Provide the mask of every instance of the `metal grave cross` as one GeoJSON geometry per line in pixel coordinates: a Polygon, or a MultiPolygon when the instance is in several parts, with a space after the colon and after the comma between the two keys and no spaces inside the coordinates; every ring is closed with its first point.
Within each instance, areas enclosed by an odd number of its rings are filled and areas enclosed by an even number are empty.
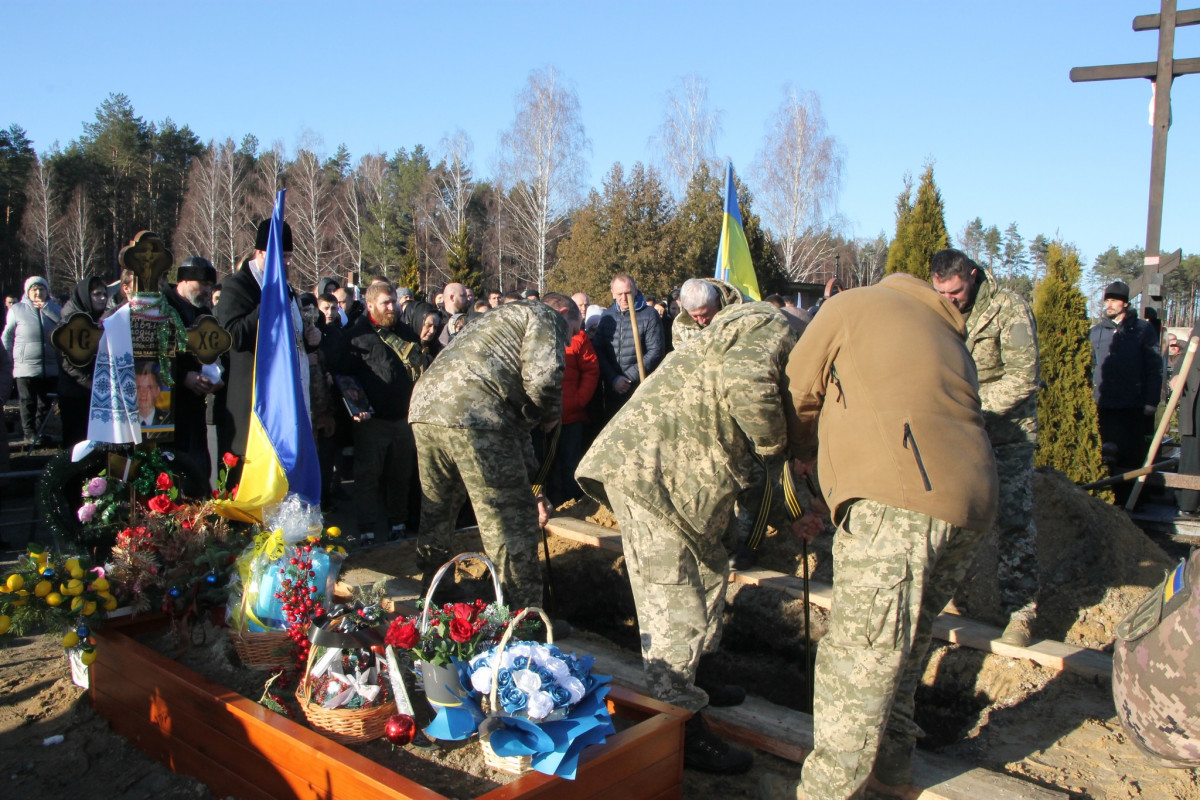
{"type": "Polygon", "coordinates": [[[1181,250],[1161,258],[1160,246],[1167,140],[1171,117],[1170,92],[1173,78],[1180,75],[1200,73],[1200,58],[1174,59],[1173,53],[1176,27],[1200,24],[1200,9],[1176,11],[1177,0],[1161,0],[1161,13],[1137,16],[1133,21],[1133,31],[1159,30],[1157,61],[1114,65],[1073,68],[1070,72],[1071,82],[1100,81],[1133,78],[1147,78],[1153,83],[1153,134],[1149,204],[1143,276],[1131,282],[1131,293],[1143,295],[1143,308],[1148,305],[1147,298],[1162,299],[1162,278],[1180,264],[1181,250]]]}

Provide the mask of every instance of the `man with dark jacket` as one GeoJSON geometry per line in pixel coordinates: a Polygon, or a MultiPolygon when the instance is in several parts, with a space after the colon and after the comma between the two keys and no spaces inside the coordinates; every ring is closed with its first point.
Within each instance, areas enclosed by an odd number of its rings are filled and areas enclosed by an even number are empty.
{"type": "MultiPolygon", "coordinates": [[[[196,474],[208,474],[209,460],[206,419],[206,398],[224,385],[221,381],[214,382],[212,373],[207,374],[197,358],[185,351],[176,354],[173,374],[174,386],[173,398],[175,425],[173,447],[193,459],[198,470],[196,474]]],[[[177,269],[177,284],[166,286],[163,295],[168,304],[178,313],[185,329],[194,324],[199,317],[213,313],[210,307],[212,289],[216,281],[216,270],[206,258],[193,256],[184,260],[177,269]]]]}
{"type": "Polygon", "coordinates": [[[1146,458],[1149,434],[1160,398],[1162,375],[1162,363],[1156,332],[1151,324],[1138,318],[1129,303],[1129,288],[1123,281],[1115,281],[1105,288],[1103,317],[1090,331],[1093,360],[1093,393],[1098,409],[1101,442],[1107,449],[1116,448],[1114,473],[1141,466],[1146,458]]]}
{"type": "Polygon", "coordinates": [[[352,425],[355,453],[355,497],[360,543],[372,544],[378,534],[387,539],[392,534],[405,535],[409,513],[408,504],[410,485],[416,454],[411,428],[407,420],[413,384],[402,354],[414,346],[396,333],[395,293],[389,284],[377,281],[368,288],[365,297],[367,311],[343,330],[333,329],[323,344],[326,362],[336,374],[353,376],[362,387],[372,410],[354,416],[352,425]]]}
{"type": "Polygon", "coordinates": [[[643,367],[646,375],[650,375],[666,354],[665,338],[661,319],[656,311],[646,303],[632,276],[619,273],[610,283],[614,304],[605,311],[598,325],[593,339],[600,363],[602,379],[605,391],[606,413],[610,416],[627,401],[640,381],[637,354],[630,314],[634,313],[641,346],[643,367]]]}
{"type": "MultiPolygon", "coordinates": [[[[62,426],[62,446],[68,450],[78,442],[87,439],[87,433],[95,360],[94,355],[89,362],[78,368],[67,359],[63,358],[57,382],[57,388],[62,426]]],[[[80,313],[88,315],[92,322],[98,324],[103,315],[108,298],[107,286],[103,278],[92,276],[77,283],[63,308],[61,316],[64,324],[74,315],[80,313]]]]}
{"type": "Polygon", "coordinates": [[[980,540],[995,518],[998,492],[996,466],[984,425],[975,366],[965,345],[966,326],[958,310],[922,280],[897,272],[876,285],[838,294],[827,299],[788,358],[786,376],[791,400],[784,403],[793,455],[805,464],[819,461],[820,488],[835,522],[833,609],[828,633],[821,640],[815,671],[814,750],[805,760],[800,796],[795,784],[768,774],[759,785],[761,798],[846,798],[857,796],[874,769],[875,779],[894,788],[911,783],[911,761],[918,727],[913,720],[914,695],[921,677],[934,623],[970,565],[980,540]]]}

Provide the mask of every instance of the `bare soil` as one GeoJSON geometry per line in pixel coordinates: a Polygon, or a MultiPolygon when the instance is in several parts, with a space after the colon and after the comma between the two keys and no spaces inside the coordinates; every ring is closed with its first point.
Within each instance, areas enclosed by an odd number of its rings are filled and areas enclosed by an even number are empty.
{"type": "MultiPolygon", "coordinates": [[[[1200,770],[1167,770],[1152,765],[1125,736],[1115,715],[1109,683],[1058,672],[1027,662],[940,643],[933,648],[918,699],[919,722],[928,735],[922,747],[990,770],[1006,771],[1082,798],[1200,798],[1200,770]]],[[[67,664],[53,636],[21,638],[0,652],[0,747],[8,797],[40,797],[82,792],[105,798],[208,798],[211,794],[200,782],[170,772],[117,735],[91,710],[85,693],[71,683],[67,664]],[[44,742],[57,734],[64,738],[59,745],[44,742]]],[[[1042,472],[1035,487],[1043,588],[1036,634],[1098,648],[1111,647],[1113,626],[1173,560],[1114,508],[1081,493],[1057,473],[1042,472]]],[[[772,702],[803,710],[800,688],[805,678],[801,603],[765,589],[734,584],[730,586],[727,627],[720,662],[726,674],[772,702]]],[[[630,650],[637,648],[636,622],[622,558],[550,536],[558,616],[630,650]]],[[[378,742],[363,748],[369,756],[407,774],[419,773],[432,787],[450,796],[474,797],[496,783],[464,784],[460,766],[473,773],[477,747],[455,747],[420,753],[378,742]]],[[[752,774],[719,778],[685,770],[685,798],[754,798],[757,778],[763,769],[798,774],[799,766],[759,752],[752,774]]],[[[351,556],[343,570],[352,577],[358,569],[395,576],[402,590],[415,595],[416,570],[410,541],[351,556]]],[[[187,655],[251,698],[260,693],[264,675],[239,669],[218,632],[187,655]]],[[[955,602],[980,620],[994,618],[994,543],[985,543],[968,587],[955,602]]],[[[770,535],[763,546],[758,565],[800,575],[800,546],[783,536],[770,535]]],[[[829,536],[808,548],[813,578],[830,582],[829,536]]],[[[5,500],[5,517],[30,513],[10,491],[5,500]]],[[[813,638],[819,641],[826,620],[822,611],[812,609],[813,638]]],[[[604,510],[582,506],[565,512],[603,520],[604,510]]],[[[478,540],[464,533],[461,548],[478,548],[478,540]]],[[[10,549],[4,556],[10,562],[18,552],[10,549]]]]}

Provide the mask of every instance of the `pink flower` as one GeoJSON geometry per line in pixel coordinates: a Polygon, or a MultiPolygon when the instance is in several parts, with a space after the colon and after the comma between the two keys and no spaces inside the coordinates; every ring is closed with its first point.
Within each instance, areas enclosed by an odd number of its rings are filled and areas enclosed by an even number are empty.
{"type": "Polygon", "coordinates": [[[107,489],[107,482],[105,478],[101,477],[95,477],[88,481],[84,492],[85,496],[94,497],[101,496],[107,489]]]}
{"type": "Polygon", "coordinates": [[[86,523],[92,520],[97,510],[96,504],[91,502],[84,503],[78,510],[77,513],[78,518],[81,523],[86,523]]]}

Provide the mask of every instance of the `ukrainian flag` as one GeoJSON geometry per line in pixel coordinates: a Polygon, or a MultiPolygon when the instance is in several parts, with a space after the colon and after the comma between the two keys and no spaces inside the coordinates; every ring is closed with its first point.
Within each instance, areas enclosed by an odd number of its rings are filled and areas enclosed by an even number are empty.
{"type": "Polygon", "coordinates": [[[282,234],[286,189],[277,193],[266,253],[258,328],[252,391],[252,409],[242,476],[233,500],[217,502],[219,513],[230,518],[261,522],[262,508],[283,499],[289,492],[312,506],[320,503],[320,471],[310,419],[303,398],[291,301],[282,258],[282,234]]]}
{"type": "Polygon", "coordinates": [[[753,300],[762,300],[741,218],[734,184],[732,164],[728,163],[726,176],[724,209],[720,241],[716,266],[715,277],[731,284],[753,300]]]}

